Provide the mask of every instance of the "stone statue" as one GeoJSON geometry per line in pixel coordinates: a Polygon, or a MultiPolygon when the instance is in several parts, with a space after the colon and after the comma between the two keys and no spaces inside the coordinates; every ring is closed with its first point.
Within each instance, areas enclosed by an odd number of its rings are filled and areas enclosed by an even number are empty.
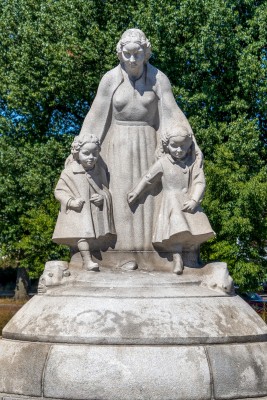
{"type": "Polygon", "coordinates": [[[91,259],[97,249],[103,253],[110,247],[106,266],[114,266],[111,261],[112,257],[118,258],[114,265],[129,271],[143,266],[146,257],[148,268],[162,270],[161,260],[165,258],[168,265],[172,264],[173,272],[177,274],[183,274],[184,265],[195,267],[199,266],[199,245],[215,235],[207,218],[200,207],[205,188],[205,181],[202,164],[203,157],[187,119],[177,105],[173,96],[168,78],[148,63],[151,53],[151,45],[143,32],[138,29],[129,29],[122,36],[117,46],[117,52],[121,64],[104,75],[100,83],[96,97],[85,120],[80,133],[72,145],[72,153],[66,162],[66,167],[62,174],[55,191],[56,198],[61,202],[61,209],[53,237],[54,242],[67,244],[72,248],[72,252],[80,255],[84,269],[92,271],[99,271],[98,259],[91,259]],[[111,246],[107,239],[111,234],[114,238],[111,246]],[[100,142],[103,149],[99,160],[100,142]],[[152,256],[156,254],[160,255],[156,261],[152,256]]]}
{"type": "Polygon", "coordinates": [[[92,248],[97,248],[97,243],[100,238],[110,234],[116,235],[113,219],[112,201],[108,186],[106,171],[98,161],[100,149],[100,143],[97,137],[93,135],[90,135],[85,139],[76,138],[72,145],[72,158],[62,173],[55,189],[55,196],[61,204],[61,208],[53,236],[53,241],[60,244],[66,244],[72,247],[77,245],[83,261],[83,269],[91,271],[98,271],[99,267],[97,263],[92,260],[91,255],[92,248]]]}
{"type": "Polygon", "coordinates": [[[129,400],[146,399],[208,400],[219,399],[267,399],[267,326],[252,308],[234,293],[233,281],[224,262],[215,262],[200,266],[197,255],[200,244],[215,235],[200,205],[205,187],[202,157],[189,123],[175,102],[167,77],[148,63],[151,52],[150,44],[143,32],[137,29],[130,29],[123,34],[117,46],[120,65],[107,73],[100,82],[99,89],[79,135],[72,144],[72,150],[55,190],[55,195],[62,205],[52,240],[71,247],[72,257],[69,263],[62,261],[48,261],[39,283],[38,294],[19,310],[3,330],[0,347],[0,400],[89,399],[129,400]]]}
{"type": "Polygon", "coordinates": [[[110,175],[110,189],[113,199],[114,218],[117,232],[116,253],[124,253],[124,260],[132,269],[136,268],[137,256],[148,254],[155,250],[152,244],[153,228],[158,209],[160,205],[161,189],[160,185],[152,185],[148,194],[140,194],[138,206],[129,207],[127,200],[127,195],[161,154],[160,134],[164,134],[174,124],[182,125],[191,133],[196,155],[196,161],[201,169],[202,161],[202,153],[198,147],[187,119],[179,108],[174,98],[168,78],[160,71],[148,63],[151,53],[151,45],[143,32],[138,29],[129,29],[122,36],[117,45],[117,52],[120,64],[112,70],[106,73],[100,82],[96,97],[83,124],[80,134],[80,138],[87,138],[93,133],[98,137],[102,144],[102,156],[108,168],[110,175]]]}
{"type": "Polygon", "coordinates": [[[68,267],[68,263],[65,261],[49,261],[45,263],[45,268],[39,280],[38,287],[38,294],[42,294],[46,293],[48,288],[60,285],[65,281],[67,281],[66,277],[67,278],[71,275],[69,270],[68,267]]]}
{"type": "Polygon", "coordinates": [[[163,143],[167,153],[152,165],[148,172],[141,180],[132,192],[128,193],[128,200],[130,204],[137,200],[141,195],[153,182],[162,180],[163,192],[162,201],[152,240],[155,247],[162,247],[165,251],[173,253],[174,269],[174,273],[181,274],[183,270],[182,250],[184,245],[199,244],[214,236],[214,233],[205,214],[203,212],[200,206],[200,202],[203,196],[205,188],[205,180],[203,170],[196,161],[193,142],[192,135],[188,128],[177,125],[167,130],[163,143]]]}

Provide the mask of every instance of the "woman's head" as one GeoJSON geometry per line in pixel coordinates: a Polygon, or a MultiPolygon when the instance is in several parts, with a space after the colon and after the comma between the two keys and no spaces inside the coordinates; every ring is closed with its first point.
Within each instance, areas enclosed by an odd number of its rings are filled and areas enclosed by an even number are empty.
{"type": "Polygon", "coordinates": [[[71,147],[71,152],[74,160],[78,161],[82,165],[84,169],[88,170],[94,168],[95,165],[99,156],[100,150],[101,152],[101,147],[99,139],[95,135],[91,135],[85,139],[79,137],[79,136],[75,137],[71,147]]]}
{"type": "Polygon", "coordinates": [[[191,131],[185,127],[180,125],[174,125],[168,129],[164,137],[162,137],[162,141],[163,147],[166,152],[170,153],[173,158],[179,160],[185,158],[189,151],[192,145],[193,139],[191,131]]]}
{"type": "Polygon", "coordinates": [[[146,63],[149,59],[151,55],[151,45],[149,41],[141,30],[137,29],[127,29],[123,34],[117,45],[117,53],[118,57],[123,64],[129,65],[129,67],[133,69],[137,68],[146,63]]]}

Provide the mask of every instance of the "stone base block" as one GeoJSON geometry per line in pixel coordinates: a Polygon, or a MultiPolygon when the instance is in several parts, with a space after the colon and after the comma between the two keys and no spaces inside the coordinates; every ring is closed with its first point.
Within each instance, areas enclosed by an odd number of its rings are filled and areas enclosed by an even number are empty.
{"type": "Polygon", "coordinates": [[[0,361],[1,365],[0,380],[0,391],[3,399],[28,399],[109,400],[191,400],[255,399],[255,395],[263,400],[267,398],[267,343],[255,343],[232,345],[194,346],[106,346],[82,345],[31,343],[10,341],[2,339],[0,343],[0,361]]]}
{"type": "MultiPolygon", "coordinates": [[[[98,263],[100,267],[114,268],[119,267],[131,260],[133,260],[144,269],[151,271],[157,271],[172,272],[174,267],[173,260],[173,254],[162,251],[151,250],[143,251],[124,251],[108,250],[106,251],[97,251],[93,252],[93,260],[98,263]]],[[[198,250],[194,252],[185,250],[182,255],[184,263],[187,267],[196,267],[200,266],[199,254],[198,250]]],[[[71,263],[75,264],[82,265],[82,261],[80,253],[77,249],[72,249],[72,254],[71,263]]]]}

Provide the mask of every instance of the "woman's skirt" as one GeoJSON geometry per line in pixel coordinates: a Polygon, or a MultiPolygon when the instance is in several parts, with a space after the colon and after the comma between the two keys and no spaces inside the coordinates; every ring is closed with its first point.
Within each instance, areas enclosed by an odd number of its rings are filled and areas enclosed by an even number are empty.
{"type": "Polygon", "coordinates": [[[159,187],[151,185],[147,193],[140,197],[135,205],[129,206],[127,199],[127,194],[134,189],[138,182],[146,173],[150,167],[156,160],[155,154],[157,147],[157,135],[155,129],[145,123],[139,122],[133,122],[116,121],[113,125],[106,138],[108,142],[104,143],[103,158],[107,165],[110,176],[110,191],[112,195],[115,226],[117,234],[116,250],[133,251],[137,251],[152,250],[153,220],[155,201],[156,194],[160,191],[159,187]]]}

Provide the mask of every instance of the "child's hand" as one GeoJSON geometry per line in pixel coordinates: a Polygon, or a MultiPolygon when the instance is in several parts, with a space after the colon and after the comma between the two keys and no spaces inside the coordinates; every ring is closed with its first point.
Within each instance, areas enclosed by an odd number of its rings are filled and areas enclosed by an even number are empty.
{"type": "Polygon", "coordinates": [[[191,200],[185,202],[183,205],[182,211],[186,212],[193,213],[196,208],[198,205],[198,203],[194,200],[191,199],[191,200]]]}
{"type": "Polygon", "coordinates": [[[128,203],[131,204],[135,202],[138,197],[136,193],[134,192],[130,192],[129,194],[128,192],[127,199],[128,203]]]}
{"type": "Polygon", "coordinates": [[[101,195],[96,193],[91,196],[90,201],[91,202],[95,205],[99,207],[103,204],[104,200],[104,197],[101,195]]]}
{"type": "Polygon", "coordinates": [[[80,212],[82,210],[83,206],[83,204],[86,202],[80,198],[76,198],[78,199],[74,199],[70,200],[69,205],[68,203],[68,208],[77,212],[80,212]]]}

